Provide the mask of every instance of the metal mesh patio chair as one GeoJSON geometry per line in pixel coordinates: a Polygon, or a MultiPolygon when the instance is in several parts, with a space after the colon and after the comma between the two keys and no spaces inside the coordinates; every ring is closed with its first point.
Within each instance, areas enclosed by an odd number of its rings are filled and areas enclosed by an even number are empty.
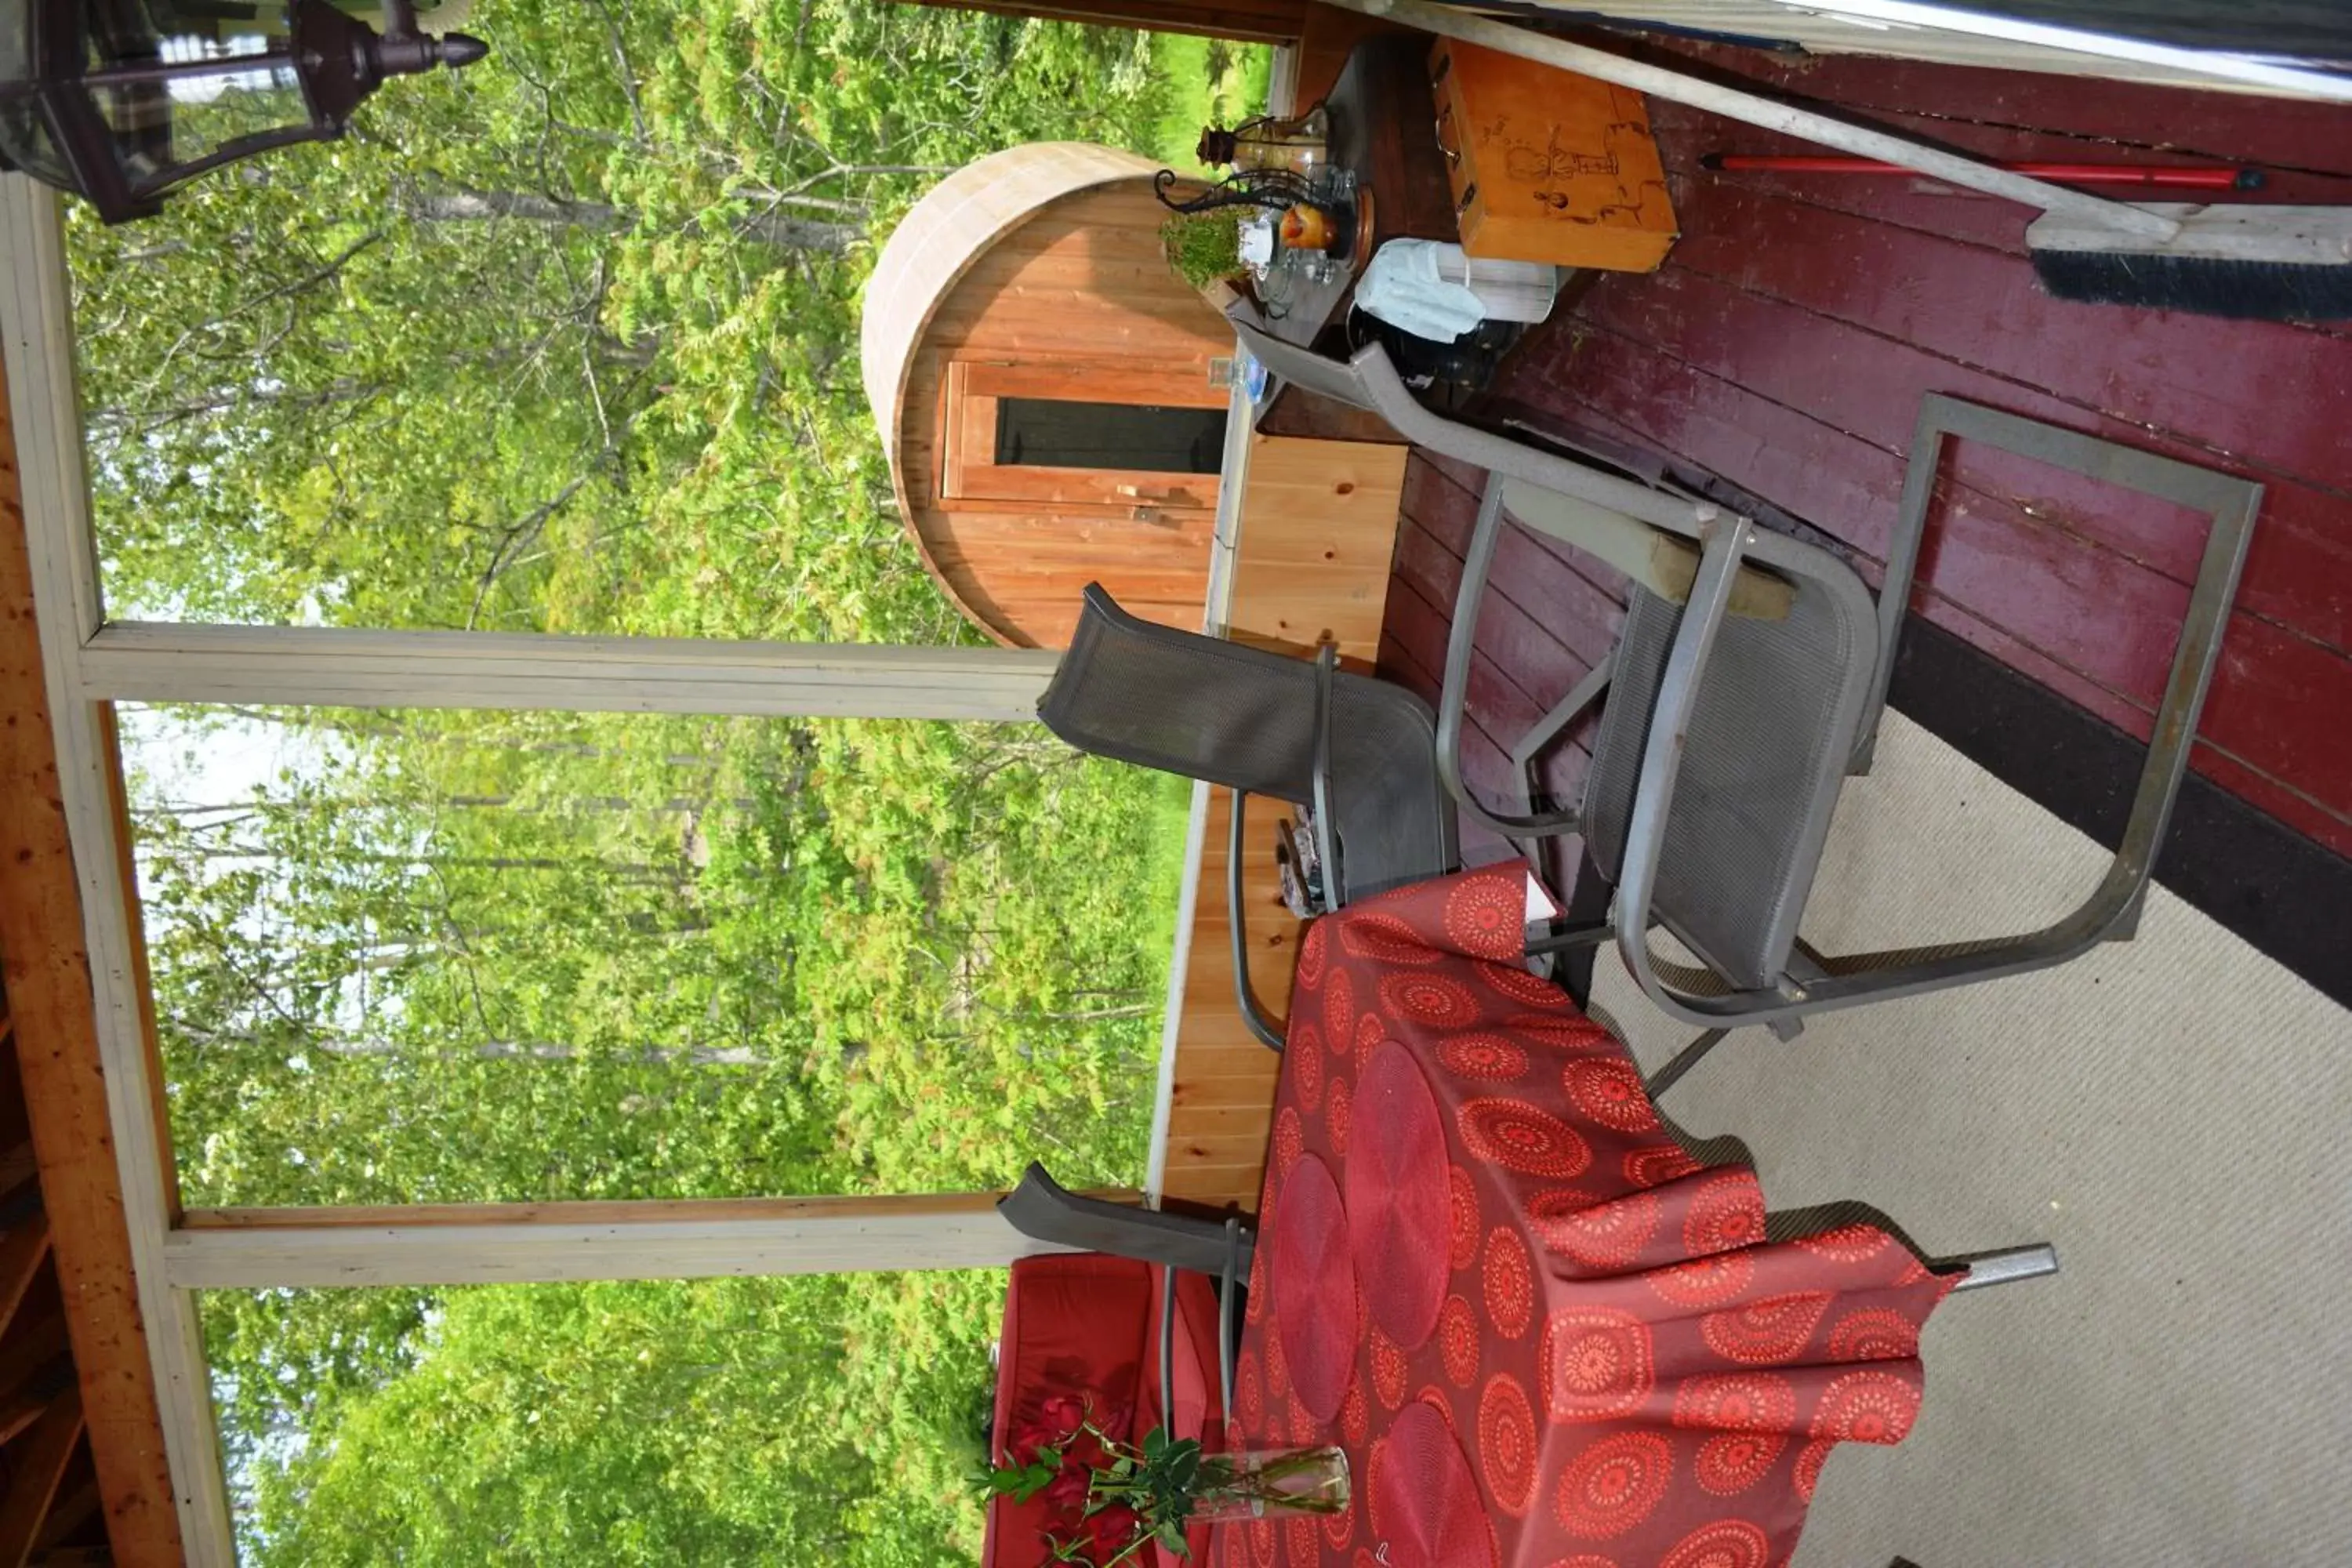
{"type": "Polygon", "coordinates": [[[1438,771],[1464,816],[1512,837],[1580,832],[1614,897],[1608,924],[1551,941],[1612,939],[1642,991],[1668,1015],[1708,1030],[1668,1072],[1682,1071],[1727,1028],[1759,1023],[1792,1035],[1805,1015],[2038,970],[2131,935],[2185,766],[2260,499],[2261,487],[1945,397],[1928,398],[1878,598],[1838,555],[1708,503],[1429,413],[1411,395],[1377,345],[1340,363],[1279,342],[1237,320],[1242,344],[1272,372],[1310,391],[1378,413],[1409,441],[1489,472],[1454,614],[1438,717],[1438,771]],[[2097,889],[2063,920],[2013,937],[1859,954],[1820,956],[1801,944],[1798,931],[1844,777],[1868,769],[1945,434],[1960,435],[2209,510],[2214,522],[2122,843],[2097,889]],[[1459,762],[1473,637],[1504,519],[1608,552],[1627,535],[1668,542],[1663,567],[1637,572],[1618,647],[1511,751],[1522,765],[1607,691],[1579,807],[1518,816],[1482,804],[1465,785],[1459,762]],[[1697,970],[1654,958],[1648,938],[1661,925],[1701,962],[1697,970]]]}
{"type": "Polygon", "coordinates": [[[1076,630],[1038,708],[1039,719],[1058,737],[1084,751],[1225,786],[1234,792],[1227,886],[1238,996],[1244,1018],[1260,1040],[1279,1050],[1282,1038],[1248,985],[1241,888],[1246,795],[1262,795],[1311,808],[1322,875],[1321,910],[1454,869],[1460,860],[1453,805],[1437,771],[1435,722],[1427,705],[1402,687],[1340,670],[1328,646],[1314,662],[1142,621],[1122,610],[1098,584],[1087,586],[1076,630]]]}
{"type": "Polygon", "coordinates": [[[1021,1235],[1070,1247],[1160,1265],[1162,1268],[1161,1331],[1158,1348],[1162,1388],[1173,1385],[1176,1275],[1180,1268],[1207,1275],[1219,1281],[1218,1368],[1223,1411],[1233,1411],[1235,1306],[1237,1289],[1248,1280],[1254,1258],[1255,1231],[1236,1215],[1220,1220],[1145,1208],[1071,1193],[1055,1181],[1040,1163],[1032,1161],[1018,1185],[997,1203],[998,1213],[1021,1235]]]}

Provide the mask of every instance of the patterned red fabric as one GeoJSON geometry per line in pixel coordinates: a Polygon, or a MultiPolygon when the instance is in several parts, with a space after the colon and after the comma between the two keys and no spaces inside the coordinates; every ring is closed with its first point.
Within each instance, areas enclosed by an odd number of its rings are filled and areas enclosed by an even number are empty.
{"type": "Polygon", "coordinates": [[[1288,1377],[1300,1405],[1317,1420],[1328,1422],[1337,1415],[1347,1394],[1354,1360],[1357,1289],[1349,1247],[1347,1218],[1336,1184],[1323,1160],[1309,1154],[1300,1158],[1282,1189],[1283,1226],[1272,1236],[1274,1292],[1290,1306],[1276,1321],[1288,1377]]]}
{"type": "Polygon", "coordinates": [[[1417,1400],[1398,1415],[1372,1461],[1370,1512],[1386,1550],[1388,1568],[1493,1568],[1496,1548],[1479,1489],[1460,1444],[1438,1406],[1417,1400]]]}
{"type": "Polygon", "coordinates": [[[1443,1129],[1429,1083],[1410,1055],[1394,1044],[1382,1044],[1370,1054],[1351,1104],[1349,1141],[1356,1152],[1346,1161],[1346,1220],[1353,1247],[1354,1265],[1371,1320],[1402,1348],[1410,1351],[1430,1337],[1446,1290],[1451,1220],[1443,1129]]]}
{"type": "Polygon", "coordinates": [[[1225,1527],[1214,1560],[1292,1568],[1425,1564],[1454,1568],[1763,1568],[1790,1560],[1823,1463],[1837,1442],[1900,1442],[1921,1404],[1918,1331],[1953,1281],[1927,1271],[1900,1241],[1867,1225],[1781,1244],[1765,1241],[1763,1194],[1748,1166],[1700,1168],[1660,1125],[1622,1046],[1519,963],[1525,873],[1501,866],[1426,883],[1354,906],[1312,928],[1302,952],[1269,1163],[1238,1407],[1239,1443],[1334,1442],[1347,1449],[1356,1483],[1352,1512],[1310,1531],[1225,1527]],[[1336,1188],[1349,1247],[1326,1266],[1362,1295],[1361,1312],[1340,1311],[1336,1284],[1297,1282],[1303,1257],[1328,1246],[1328,1194],[1299,1202],[1310,1170],[1336,1188]],[[1285,1254],[1293,1211],[1307,1211],[1299,1254],[1285,1254]]]}

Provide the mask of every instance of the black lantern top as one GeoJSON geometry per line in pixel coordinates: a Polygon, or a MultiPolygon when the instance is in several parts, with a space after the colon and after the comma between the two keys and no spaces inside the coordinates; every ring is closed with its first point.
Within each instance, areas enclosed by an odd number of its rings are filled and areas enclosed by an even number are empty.
{"type": "Polygon", "coordinates": [[[272,148],[341,136],[355,107],[388,77],[468,64],[487,53],[487,44],[459,33],[434,38],[418,32],[412,0],[387,0],[383,35],[324,0],[295,0],[280,13],[241,0],[0,0],[0,163],[89,198],[109,223],[151,216],[173,189],[208,170],[272,148]]]}

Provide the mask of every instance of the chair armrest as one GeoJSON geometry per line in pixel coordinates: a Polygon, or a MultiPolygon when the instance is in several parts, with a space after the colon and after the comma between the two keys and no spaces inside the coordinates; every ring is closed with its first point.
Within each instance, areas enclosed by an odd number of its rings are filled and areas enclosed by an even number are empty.
{"type": "MultiPolygon", "coordinates": [[[[1576,809],[1517,816],[1491,810],[1471,791],[1462,767],[1462,743],[1479,605],[1486,590],[1499,534],[1507,480],[1491,475],[1482,498],[1458,588],[1444,659],[1437,712],[1436,764],[1440,779],[1464,816],[1508,838],[1573,833],[1580,826],[1581,814],[1576,809]]],[[[1515,752],[1524,759],[1569,725],[1606,687],[1614,656],[1591,672],[1530,731],[1515,752]]]]}
{"type": "Polygon", "coordinates": [[[1072,1193],[1061,1186],[1039,1163],[1030,1163],[1019,1184],[997,1203],[998,1212],[1016,1232],[1062,1247],[1209,1273],[1223,1267],[1238,1245],[1244,1269],[1252,1258],[1250,1237],[1236,1237],[1229,1226],[1205,1216],[1136,1206],[1072,1193]]]}
{"type": "Polygon", "coordinates": [[[1337,648],[1327,641],[1319,647],[1316,662],[1315,706],[1311,783],[1318,855],[1321,862],[1324,912],[1335,911],[1345,900],[1331,787],[1331,728],[1337,648]]]}
{"type": "MultiPolygon", "coordinates": [[[[1285,1031],[1271,1021],[1255,994],[1249,973],[1244,876],[1245,855],[1245,790],[1232,790],[1227,873],[1228,926],[1238,1010],[1247,1028],[1262,1043],[1276,1052],[1283,1050],[1285,1031]]],[[[1324,869],[1328,886],[1330,867],[1324,869]]]]}

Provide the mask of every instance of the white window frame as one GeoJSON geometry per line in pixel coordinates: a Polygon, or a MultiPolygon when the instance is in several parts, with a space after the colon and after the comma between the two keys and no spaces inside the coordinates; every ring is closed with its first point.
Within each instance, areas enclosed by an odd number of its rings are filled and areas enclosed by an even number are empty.
{"type": "Polygon", "coordinates": [[[120,701],[431,707],[1029,721],[1057,655],[1034,650],[107,622],[89,507],[59,196],[22,175],[0,174],[0,334],[16,440],[49,708],[97,1003],[99,1043],[136,1281],[187,1561],[197,1568],[235,1568],[234,1533],[194,1292],[205,1289],[641,1279],[997,1266],[1046,1248],[1011,1230],[985,1194],[178,1212],[153,1060],[146,1037],[127,852],[112,794],[117,765],[106,703],[120,701]]]}

